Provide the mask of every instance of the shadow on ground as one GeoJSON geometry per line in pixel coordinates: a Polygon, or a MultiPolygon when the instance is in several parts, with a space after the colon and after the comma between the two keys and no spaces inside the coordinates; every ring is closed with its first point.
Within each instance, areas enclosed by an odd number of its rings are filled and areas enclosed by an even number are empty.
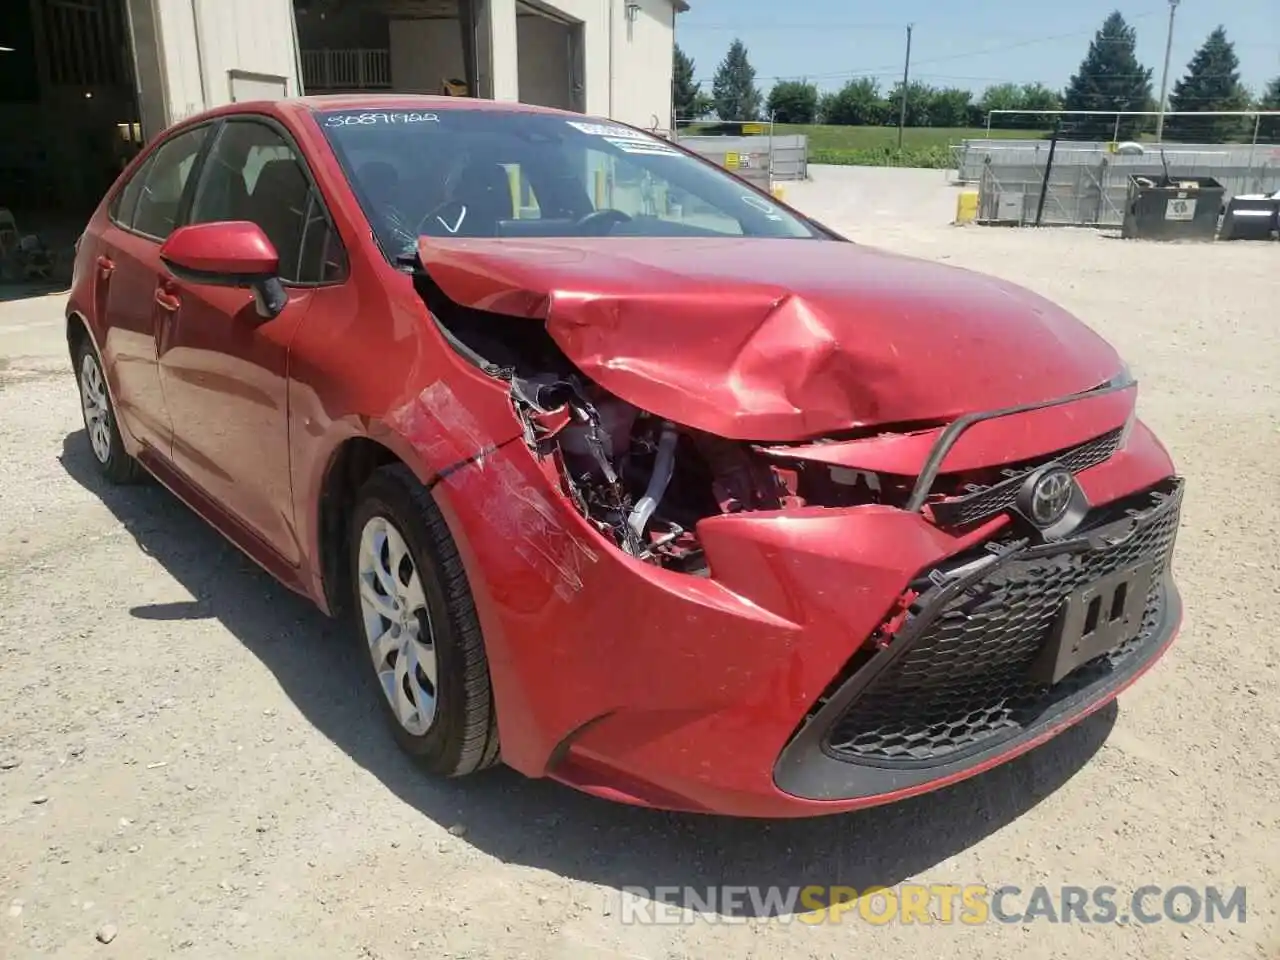
{"type": "MultiPolygon", "coordinates": [[[[465,840],[494,857],[619,890],[626,887],[839,884],[861,889],[875,885],[891,886],[961,852],[1022,815],[1063,784],[1101,747],[1116,720],[1114,703],[1032,753],[974,779],[933,794],[855,814],[804,821],[747,821],[660,813],[601,802],[546,780],[530,780],[501,767],[464,780],[440,782],[421,773],[395,748],[362,676],[367,667],[351,640],[351,628],[322,616],[310,603],[279,586],[158,484],[118,488],[99,478],[83,431],[67,436],[60,462],[72,478],[101,498],[146,553],[157,559],[197,600],[134,608],[135,617],[168,621],[215,618],[264,663],[307,720],[415,810],[443,826],[466,825],[465,840]]],[[[746,902],[739,914],[778,913],[746,902]]]]}
{"type": "Polygon", "coordinates": [[[65,281],[40,282],[0,282],[0,303],[56,295],[65,295],[69,289],[69,283],[65,281]]]}

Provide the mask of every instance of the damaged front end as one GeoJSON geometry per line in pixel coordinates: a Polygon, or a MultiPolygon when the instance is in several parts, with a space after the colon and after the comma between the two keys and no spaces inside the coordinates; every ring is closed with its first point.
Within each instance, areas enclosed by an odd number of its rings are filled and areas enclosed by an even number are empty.
{"type": "Polygon", "coordinates": [[[706,576],[708,569],[695,527],[706,518],[749,511],[778,511],[812,506],[843,507],[873,503],[904,504],[911,491],[907,478],[882,479],[866,471],[768,454],[762,445],[719,437],[644,411],[604,390],[575,368],[538,325],[449,303],[424,273],[417,280],[449,340],[491,376],[508,384],[509,397],[525,443],[539,460],[554,462],[561,492],[606,540],[633,557],[679,572],[706,576]]]}
{"type": "MultiPolygon", "coordinates": [[[[1120,446],[1122,429],[1091,429],[1126,408],[1132,414],[1131,398],[1075,420],[1088,441],[1044,454],[1040,435],[1015,441],[995,455],[991,442],[958,458],[959,468],[943,473],[940,461],[951,453],[960,432],[981,420],[1019,412],[1015,408],[968,416],[952,423],[929,421],[850,427],[819,438],[755,441],[727,437],[679,421],[670,414],[647,411],[604,388],[567,355],[545,321],[551,312],[551,296],[522,288],[460,302],[449,295],[418,260],[414,283],[441,332],[457,352],[497,381],[505,383],[514,416],[525,443],[541,463],[555,465],[547,474],[563,495],[605,540],[632,557],[678,572],[707,576],[710,570],[696,529],[703,520],[732,514],[876,505],[918,512],[935,525],[963,532],[1007,510],[1021,481],[1040,465],[1062,456],[1075,472],[1103,462],[1120,446]],[[1017,458],[1018,450],[1035,450],[1037,455],[1017,458]]],[[[1093,403],[1133,384],[1125,379],[1051,402],[1028,404],[1029,411],[1081,398],[1093,403]]],[[[596,361],[590,368],[607,375],[614,371],[596,361]]],[[[690,417],[714,424],[715,417],[690,417]]],[[[577,294],[576,307],[589,298],[577,294]]]]}
{"type": "MultiPolygon", "coordinates": [[[[543,272],[531,280],[538,249],[457,241],[417,265],[413,283],[445,340],[483,374],[485,414],[510,430],[496,443],[540,489],[478,479],[469,505],[477,514],[500,513],[499,498],[543,504],[533,512],[605,541],[574,584],[587,586],[571,608],[509,588],[502,601],[519,636],[552,638],[570,672],[572,696],[542,685],[520,693],[535,706],[502,748],[518,769],[544,772],[597,795],[670,808],[789,815],[831,804],[850,809],[952,780],[1030,746],[1115,693],[1154,661],[1176,630],[1178,608],[1169,565],[1181,494],[1165,450],[1133,414],[1135,384],[1120,365],[1078,364],[1050,387],[1030,387],[1022,371],[997,371],[958,400],[942,399],[942,386],[920,403],[846,384],[873,348],[862,342],[828,363],[775,363],[779,375],[770,382],[761,353],[753,367],[755,389],[744,392],[733,365],[765,322],[745,304],[742,329],[688,325],[684,340],[668,338],[692,295],[617,289],[587,270],[591,251],[541,248],[543,272]],[[1093,657],[1090,607],[1119,612],[1128,641],[1093,657]],[[1071,494],[1037,526],[1025,496],[1036,491],[1071,494]],[[1061,606],[1085,610],[1081,644],[1054,624],[1061,606]],[[1040,672],[1044,651],[1054,652],[1052,671],[1040,672]],[[742,406],[713,402],[738,391],[742,406]],[[974,401],[998,394],[1008,405],[974,401]]],[[[531,554],[544,541],[546,525],[505,522],[485,570],[505,589],[508,532],[529,533],[531,554]]],[[[517,677],[546,667],[544,642],[507,643],[494,661],[517,677]]],[[[881,384],[929,380],[905,358],[876,367],[881,384]]],[[[806,348],[799,328],[786,331],[792,360],[806,348]]],[[[883,356],[905,354],[900,341],[879,348],[883,356]]]]}
{"type": "Polygon", "coordinates": [[[851,506],[868,503],[905,503],[911,487],[904,479],[883,484],[875,475],[841,466],[768,455],[764,446],[722,437],[674,422],[628,403],[593,382],[565,356],[541,324],[452,302],[424,271],[418,271],[414,282],[447,340],[462,355],[496,380],[504,382],[525,444],[540,461],[554,463],[561,492],[605,539],[632,557],[678,572],[707,575],[705,554],[695,532],[699,522],[710,517],[752,511],[773,511],[815,506],[851,506]]]}

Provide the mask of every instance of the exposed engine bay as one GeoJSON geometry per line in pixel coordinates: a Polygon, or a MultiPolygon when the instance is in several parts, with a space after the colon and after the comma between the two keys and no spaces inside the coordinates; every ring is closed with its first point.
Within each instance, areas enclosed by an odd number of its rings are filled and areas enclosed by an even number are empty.
{"type": "MultiPolygon", "coordinates": [[[[683,572],[697,573],[705,569],[694,529],[700,520],[720,514],[817,506],[845,506],[881,502],[884,493],[875,475],[816,463],[774,461],[757,453],[751,444],[721,438],[651,415],[613,396],[578,374],[511,377],[511,394],[516,414],[524,425],[526,441],[537,454],[555,456],[567,495],[601,533],[631,555],[683,572]]],[[[905,493],[895,490],[889,493],[896,500],[905,493]]]]}

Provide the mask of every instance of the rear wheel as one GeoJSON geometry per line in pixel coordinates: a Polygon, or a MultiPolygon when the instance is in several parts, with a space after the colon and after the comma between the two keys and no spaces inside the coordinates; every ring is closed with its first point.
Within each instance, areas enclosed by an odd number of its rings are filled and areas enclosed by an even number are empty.
{"type": "Polygon", "coordinates": [[[490,766],[498,759],[498,741],[487,660],[470,590],[454,543],[439,508],[408,468],[398,465],[378,469],[360,489],[349,532],[351,586],[362,646],[367,650],[371,676],[392,732],[400,746],[430,772],[444,776],[459,776],[490,766]]]}
{"type": "Polygon", "coordinates": [[[92,343],[85,337],[80,340],[76,353],[76,369],[84,423],[91,450],[100,473],[113,483],[124,484],[137,482],[143,475],[142,467],[127,453],[120,435],[116,416],[106,384],[106,378],[92,343]]]}

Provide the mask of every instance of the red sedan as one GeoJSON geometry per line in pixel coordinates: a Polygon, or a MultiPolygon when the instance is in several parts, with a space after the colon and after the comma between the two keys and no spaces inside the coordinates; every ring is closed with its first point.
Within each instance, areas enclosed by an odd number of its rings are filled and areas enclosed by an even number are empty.
{"type": "Polygon", "coordinates": [[[1136,385],[1115,350],[1068,313],[1030,292],[993,278],[852,243],[677,145],[624,125],[574,114],[471,99],[362,97],[233,104],[184,121],[157,137],[106,196],[80,240],[66,326],[93,456],[111,481],[153,475],[270,573],[332,616],[348,616],[368,656],[369,678],[400,744],[435,775],[463,775],[498,762],[624,803],[749,816],[806,816],[870,806],[944,786],[1023,753],[1111,700],[1162,655],[1181,621],[1171,562],[1184,486],[1162,445],[1135,415],[1136,385]]]}

